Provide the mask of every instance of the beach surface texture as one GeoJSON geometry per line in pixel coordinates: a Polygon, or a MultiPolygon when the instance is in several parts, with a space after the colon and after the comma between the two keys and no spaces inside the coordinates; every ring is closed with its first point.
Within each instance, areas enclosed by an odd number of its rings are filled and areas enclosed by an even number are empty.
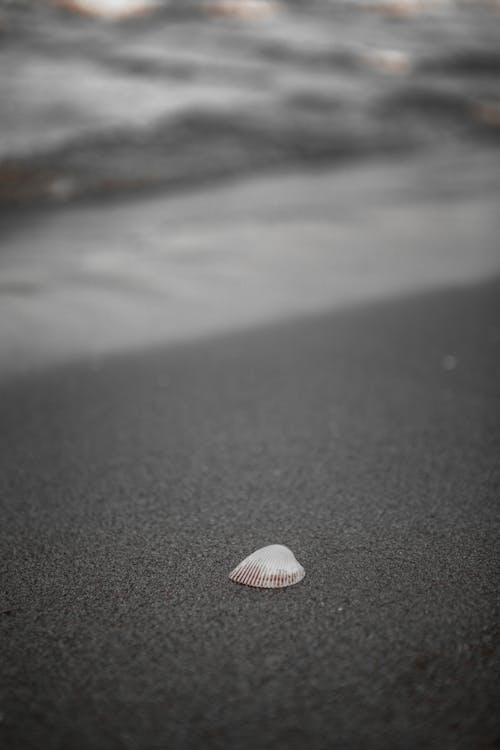
{"type": "Polygon", "coordinates": [[[1,390],[2,608],[2,738],[9,748],[304,748],[495,748],[498,741],[498,535],[500,364],[499,282],[420,295],[138,355],[110,357],[97,369],[80,364],[13,381],[1,390]],[[229,571],[252,550],[272,542],[289,545],[307,571],[303,582],[285,591],[251,589],[228,581],[229,571]]]}

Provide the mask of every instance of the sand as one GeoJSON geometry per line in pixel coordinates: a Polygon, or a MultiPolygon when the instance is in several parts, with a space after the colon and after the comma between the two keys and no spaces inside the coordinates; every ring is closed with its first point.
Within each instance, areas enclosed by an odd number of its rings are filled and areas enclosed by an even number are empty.
{"type": "Polygon", "coordinates": [[[41,212],[14,213],[0,224],[2,249],[0,253],[0,381],[33,370],[84,357],[97,361],[108,354],[192,339],[352,306],[411,293],[485,280],[500,274],[499,233],[500,162],[496,153],[444,149],[439,153],[396,160],[381,159],[335,170],[292,170],[189,191],[127,201],[89,203],[41,212]]]}
{"type": "Polygon", "coordinates": [[[467,748],[497,748],[500,734],[497,570],[499,529],[500,281],[393,299],[190,343],[60,367],[14,379],[0,390],[0,476],[2,577],[0,735],[8,749],[178,749],[467,748]],[[232,584],[226,577],[233,566],[256,547],[275,542],[289,545],[308,572],[303,582],[285,591],[260,591],[232,584]]]}

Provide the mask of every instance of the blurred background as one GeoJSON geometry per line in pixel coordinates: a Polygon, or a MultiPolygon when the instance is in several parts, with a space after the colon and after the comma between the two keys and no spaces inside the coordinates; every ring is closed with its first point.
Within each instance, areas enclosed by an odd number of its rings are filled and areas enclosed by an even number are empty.
{"type": "Polygon", "coordinates": [[[498,145],[500,138],[500,5],[495,0],[4,0],[0,1],[0,207],[0,345],[1,371],[6,373],[79,354],[95,356],[131,345],[154,343],[347,302],[398,289],[486,276],[497,270],[498,145]]]}

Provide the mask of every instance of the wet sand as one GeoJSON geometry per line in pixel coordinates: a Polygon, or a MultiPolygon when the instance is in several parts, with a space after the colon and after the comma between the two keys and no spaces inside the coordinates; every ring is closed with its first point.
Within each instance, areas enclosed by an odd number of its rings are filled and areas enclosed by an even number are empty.
{"type": "Polygon", "coordinates": [[[436,154],[392,161],[383,159],[335,170],[307,171],[292,170],[184,193],[108,203],[91,203],[38,213],[15,214],[3,226],[0,259],[0,380],[77,358],[88,358],[96,365],[109,353],[177,342],[355,305],[408,293],[486,280],[500,273],[499,233],[500,159],[491,150],[467,152],[450,148],[436,154]]]}
{"type": "Polygon", "coordinates": [[[0,391],[2,539],[2,656],[0,736],[6,748],[106,748],[249,748],[495,748],[498,744],[498,514],[500,435],[500,281],[401,298],[144,353],[104,358],[97,368],[85,361],[12,381],[0,391]],[[229,583],[227,572],[255,547],[274,542],[289,544],[308,572],[304,582],[283,592],[254,590],[229,583]]]}

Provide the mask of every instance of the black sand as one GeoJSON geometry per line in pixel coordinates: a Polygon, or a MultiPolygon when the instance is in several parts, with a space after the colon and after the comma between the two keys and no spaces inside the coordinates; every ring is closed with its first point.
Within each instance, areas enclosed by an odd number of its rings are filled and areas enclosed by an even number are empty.
{"type": "Polygon", "coordinates": [[[159,351],[106,360],[98,369],[82,363],[4,385],[0,391],[2,539],[2,642],[0,744],[8,750],[279,748],[496,748],[500,746],[497,570],[500,463],[500,286],[499,282],[469,289],[435,293],[159,351]],[[283,592],[254,590],[229,583],[227,572],[255,547],[277,542],[289,545],[307,570],[305,582],[283,592]]]}

